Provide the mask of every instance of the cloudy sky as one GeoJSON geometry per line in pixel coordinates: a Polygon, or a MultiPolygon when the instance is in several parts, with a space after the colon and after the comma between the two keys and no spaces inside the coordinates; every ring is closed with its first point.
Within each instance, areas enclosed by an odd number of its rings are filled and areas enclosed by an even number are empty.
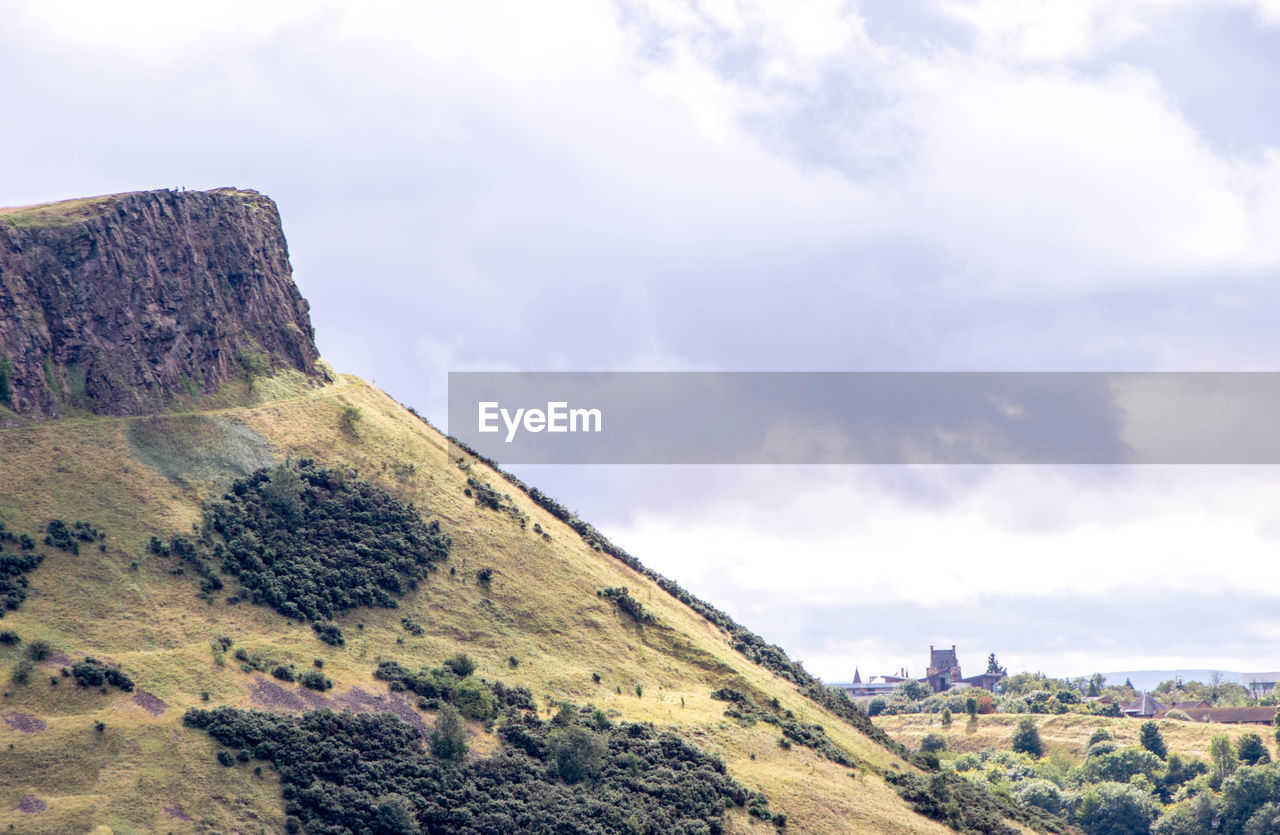
{"type": "MultiPolygon", "coordinates": [[[[1280,300],[1280,6],[1276,0],[970,0],[818,2],[277,2],[0,2],[1,205],[159,187],[254,187],[280,203],[299,284],[311,302],[321,350],[337,368],[370,378],[443,424],[447,370],[1280,370],[1274,318],[1280,300]]],[[[928,644],[955,644],[970,668],[994,650],[1008,666],[1066,674],[1151,666],[1275,669],[1280,663],[1280,520],[1275,519],[1280,473],[1270,468],[677,468],[521,468],[645,561],[726,609],[828,678],[924,666],[928,644]]]]}

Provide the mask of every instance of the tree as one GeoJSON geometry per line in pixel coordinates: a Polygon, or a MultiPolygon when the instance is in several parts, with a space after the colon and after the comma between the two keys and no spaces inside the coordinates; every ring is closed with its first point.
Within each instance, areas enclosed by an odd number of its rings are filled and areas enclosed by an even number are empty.
{"type": "Polygon", "coordinates": [[[269,479],[262,487],[262,492],[270,507],[278,512],[282,518],[291,523],[296,521],[302,510],[301,497],[305,487],[295,467],[287,463],[280,465],[271,471],[269,479]]]}
{"type": "Polygon", "coordinates": [[[1109,730],[1104,727],[1098,727],[1092,734],[1088,740],[1086,747],[1087,748],[1098,742],[1113,740],[1113,736],[1109,730]]]}
{"type": "Polygon", "coordinates": [[[1251,731],[1240,736],[1236,744],[1237,756],[1240,761],[1247,765],[1263,764],[1271,761],[1270,755],[1260,735],[1251,731]]]}
{"type": "Polygon", "coordinates": [[[897,698],[908,701],[919,701],[927,698],[933,693],[927,685],[920,681],[911,679],[902,682],[895,687],[893,695],[897,698]]]}
{"type": "Polygon", "coordinates": [[[497,709],[496,700],[491,689],[481,680],[473,676],[469,676],[460,682],[455,690],[453,698],[455,704],[461,714],[468,718],[479,721],[486,721],[494,717],[497,709]]]}
{"type": "MultiPolygon", "coordinates": [[[[1221,814],[1220,831],[1231,833],[1241,832],[1246,824],[1266,804],[1280,799],[1280,774],[1268,766],[1240,767],[1223,782],[1221,793],[1221,814]]],[[[1276,830],[1263,830],[1271,833],[1276,830]]]]}
{"type": "Polygon", "coordinates": [[[1243,835],[1270,835],[1280,831],[1280,805],[1275,802],[1268,802],[1262,806],[1248,819],[1243,829],[1243,835]]]}
{"type": "Polygon", "coordinates": [[[389,835],[415,835],[421,831],[412,803],[405,796],[398,794],[392,794],[384,797],[379,800],[375,808],[377,831],[389,835]]]}
{"type": "Polygon", "coordinates": [[[1035,720],[1029,717],[1020,720],[1018,727],[1011,740],[1012,751],[1026,753],[1036,758],[1043,756],[1043,744],[1035,720]]]}
{"type": "Polygon", "coordinates": [[[598,735],[581,726],[574,726],[554,733],[550,742],[550,750],[556,762],[560,776],[568,783],[575,783],[595,777],[599,773],[606,751],[606,747],[598,735]]]}
{"type": "Polygon", "coordinates": [[[469,676],[475,671],[476,665],[473,659],[467,653],[460,653],[445,660],[443,664],[457,675],[462,678],[469,676]]]}
{"type": "Polygon", "coordinates": [[[971,721],[976,721],[978,710],[978,701],[976,697],[970,696],[965,699],[965,709],[971,721]]]}
{"type": "Polygon", "coordinates": [[[921,742],[920,751],[926,753],[935,753],[947,750],[947,743],[945,738],[940,734],[932,733],[924,736],[921,742]]]}
{"type": "Polygon", "coordinates": [[[1211,792],[1204,792],[1190,799],[1168,808],[1151,831],[1159,835],[1202,835],[1216,830],[1215,823],[1218,816],[1218,811],[1215,801],[1215,795],[1211,792]]]}
{"type": "Polygon", "coordinates": [[[1106,682],[1106,677],[1100,673],[1094,673],[1089,678],[1087,695],[1094,697],[1099,696],[1106,682]]]}
{"type": "Polygon", "coordinates": [[[1213,736],[1210,743],[1210,757],[1215,781],[1220,782],[1234,772],[1239,764],[1239,760],[1228,735],[1219,733],[1213,736]]]}
{"type": "Polygon", "coordinates": [[[465,757],[468,750],[465,727],[457,710],[451,705],[445,704],[441,708],[430,736],[430,742],[432,753],[439,758],[448,761],[458,761],[465,757]]]}
{"type": "Polygon", "coordinates": [[[1052,814],[1057,814],[1061,811],[1062,803],[1061,789],[1048,779],[1028,779],[1020,782],[1016,796],[1020,804],[1040,808],[1052,814]]]}
{"type": "Polygon", "coordinates": [[[945,726],[950,726],[953,720],[951,711],[949,707],[944,707],[941,713],[941,723],[945,726]]]}
{"type": "Polygon", "coordinates": [[[1087,835],[1146,835],[1156,814],[1155,801],[1140,789],[1121,784],[1104,782],[1091,787],[1084,793],[1075,811],[1075,821],[1087,835]]]}
{"type": "Polygon", "coordinates": [[[1142,724],[1140,734],[1140,745],[1163,760],[1167,755],[1167,747],[1157,723],[1152,720],[1142,724]]]}
{"type": "Polygon", "coordinates": [[[986,672],[989,674],[1001,675],[1002,676],[1007,675],[1007,671],[998,664],[997,658],[994,652],[989,654],[987,668],[986,672]]]}

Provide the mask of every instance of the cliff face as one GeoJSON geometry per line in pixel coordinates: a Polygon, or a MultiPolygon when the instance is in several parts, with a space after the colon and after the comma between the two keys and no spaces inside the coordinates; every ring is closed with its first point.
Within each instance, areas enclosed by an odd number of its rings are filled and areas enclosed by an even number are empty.
{"type": "Polygon", "coordinates": [[[151,191],[0,211],[0,401],[22,415],[52,417],[71,405],[103,414],[134,415],[158,412],[176,393],[211,392],[236,374],[288,367],[320,378],[307,305],[294,284],[278,211],[272,200],[254,191],[222,189],[205,192],[151,191]]]}

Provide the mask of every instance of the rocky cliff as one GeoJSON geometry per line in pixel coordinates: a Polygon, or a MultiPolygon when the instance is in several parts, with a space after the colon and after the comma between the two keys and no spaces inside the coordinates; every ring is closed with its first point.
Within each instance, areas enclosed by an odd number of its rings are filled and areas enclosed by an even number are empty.
{"type": "Polygon", "coordinates": [[[0,210],[0,403],[25,417],[53,417],[72,406],[103,414],[134,415],[158,412],[178,393],[213,392],[233,376],[290,368],[320,378],[307,304],[294,285],[279,214],[273,201],[255,191],[220,189],[204,192],[151,191],[0,210]]]}

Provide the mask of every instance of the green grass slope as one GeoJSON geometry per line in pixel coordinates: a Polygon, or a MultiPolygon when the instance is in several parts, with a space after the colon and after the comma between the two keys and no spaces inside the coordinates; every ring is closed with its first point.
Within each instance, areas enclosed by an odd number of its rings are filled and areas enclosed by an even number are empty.
{"type": "MultiPolygon", "coordinates": [[[[75,417],[0,430],[0,519],[11,532],[41,538],[48,519],[89,522],[106,538],[81,545],[79,554],[39,544],[43,563],[28,575],[27,600],[0,620],[0,628],[22,636],[16,646],[0,646],[0,827],[26,832],[278,832],[285,827],[281,785],[273,769],[253,762],[222,768],[210,736],[182,724],[184,711],[221,705],[280,710],[309,693],[260,672],[247,673],[210,645],[223,635],[251,654],[309,671],[317,658],[335,686],[325,697],[386,697],[388,685],[371,674],[386,659],[417,670],[464,650],[476,659],[480,676],[531,689],[543,717],[554,715],[560,700],[598,707],[623,721],[656,723],[725,761],[730,777],[768,796],[772,810],[787,814],[789,831],[916,833],[952,831],[912,812],[880,775],[913,767],[798,691],[796,685],[745,658],[722,631],[631,567],[584,542],[582,536],[380,391],[356,378],[342,377],[320,390],[266,380],[244,394],[254,405],[228,406],[226,400],[185,405],[206,410],[148,418],[75,417]],[[265,465],[302,457],[357,473],[439,522],[452,541],[451,556],[394,609],[358,608],[335,617],[347,640],[340,648],[321,642],[310,626],[249,602],[227,603],[235,584],[202,598],[198,576],[147,550],[152,536],[192,535],[206,500],[221,495],[230,480],[265,465]],[[778,726],[726,718],[726,702],[711,696],[728,687],[764,704],[774,699],[799,722],[819,725],[853,766],[839,765],[808,746],[780,746],[778,726]],[[81,688],[59,670],[87,655],[116,664],[132,678],[136,690],[81,688]],[[623,586],[653,619],[640,625],[599,591],[623,586]],[[57,653],[35,664],[24,684],[10,680],[32,642],[43,640],[57,653]],[[477,503],[478,483],[496,489],[500,510],[477,503]],[[403,617],[422,625],[422,635],[405,629],[403,617]],[[476,575],[490,568],[488,584],[476,575]]],[[[473,756],[498,749],[498,738],[479,724],[468,723],[473,756]]],[[[731,831],[774,829],[735,809],[727,819],[731,831]]],[[[414,708],[429,725],[435,714],[414,708]]]]}

